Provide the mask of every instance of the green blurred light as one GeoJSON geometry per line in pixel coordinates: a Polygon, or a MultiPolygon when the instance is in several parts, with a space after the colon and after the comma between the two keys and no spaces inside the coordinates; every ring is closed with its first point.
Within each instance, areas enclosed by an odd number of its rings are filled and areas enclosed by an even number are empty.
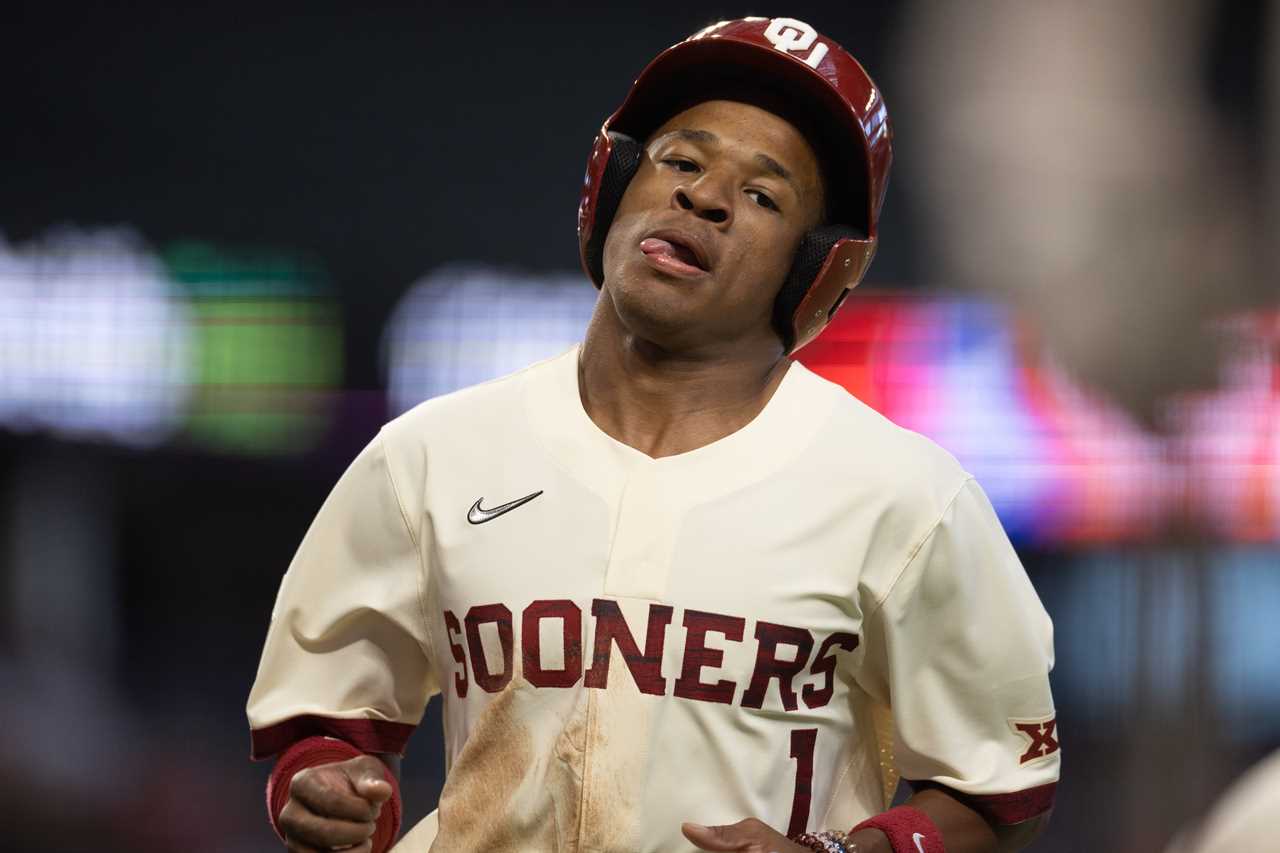
{"type": "Polygon", "coordinates": [[[216,451],[256,455],[279,455],[306,452],[322,437],[331,420],[334,395],[343,375],[343,343],[339,309],[328,293],[327,281],[320,269],[284,254],[232,252],[203,243],[185,242],[171,246],[164,256],[172,277],[186,288],[192,301],[195,324],[192,373],[193,385],[186,432],[193,443],[216,451]]]}

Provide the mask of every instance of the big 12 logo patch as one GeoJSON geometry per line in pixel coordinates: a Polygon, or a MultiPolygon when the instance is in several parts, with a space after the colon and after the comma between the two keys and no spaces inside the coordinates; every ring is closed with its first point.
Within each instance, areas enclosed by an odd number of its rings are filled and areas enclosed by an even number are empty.
{"type": "Polygon", "coordinates": [[[1028,740],[1027,748],[1018,761],[1021,765],[1047,758],[1059,750],[1060,746],[1056,734],[1056,715],[1037,720],[1012,719],[1008,721],[1014,731],[1028,740]]]}

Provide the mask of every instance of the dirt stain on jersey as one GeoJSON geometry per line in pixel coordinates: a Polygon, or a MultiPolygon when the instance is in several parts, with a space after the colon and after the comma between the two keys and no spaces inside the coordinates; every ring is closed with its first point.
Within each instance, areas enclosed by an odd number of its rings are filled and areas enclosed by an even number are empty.
{"type": "Polygon", "coordinates": [[[452,765],[439,804],[439,831],[430,853],[507,853],[625,853],[641,846],[638,822],[649,769],[652,716],[659,697],[641,694],[621,654],[611,656],[607,689],[586,688],[580,681],[575,689],[547,691],[534,687],[519,673],[489,702],[469,731],[467,742],[452,765]]]}
{"type": "Polygon", "coordinates": [[[462,853],[466,851],[557,851],[577,853],[587,721],[586,691],[542,693],[518,676],[491,700],[472,728],[466,744],[452,766],[439,802],[440,828],[430,853],[462,853]],[[554,749],[547,755],[547,743],[554,743],[554,749]],[[558,700],[548,708],[547,698],[558,700]]]}
{"type": "Polygon", "coordinates": [[[579,835],[583,794],[583,779],[585,767],[589,704],[589,691],[584,690],[579,693],[579,699],[555,742],[553,766],[549,767],[546,778],[548,790],[554,804],[559,845],[557,849],[571,853],[579,851],[579,835]]]}
{"type": "Polygon", "coordinates": [[[581,848],[584,853],[619,853],[636,850],[639,845],[637,819],[647,776],[651,722],[649,697],[642,696],[623,662],[616,655],[611,661],[607,690],[591,691],[592,705],[587,733],[588,743],[581,829],[581,848]]]}
{"type": "Polygon", "coordinates": [[[531,734],[523,721],[524,687],[517,678],[513,680],[492,699],[479,717],[468,737],[466,745],[451,768],[439,802],[440,831],[431,849],[432,853],[447,853],[451,851],[545,849],[544,841],[514,836],[515,823],[509,819],[516,795],[530,771],[534,756],[531,734]]]}

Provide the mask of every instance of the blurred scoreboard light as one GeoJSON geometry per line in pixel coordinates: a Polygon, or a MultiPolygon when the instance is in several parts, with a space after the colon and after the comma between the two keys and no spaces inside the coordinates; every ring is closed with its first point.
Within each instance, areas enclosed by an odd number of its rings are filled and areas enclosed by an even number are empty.
{"type": "Polygon", "coordinates": [[[394,311],[384,336],[384,352],[391,409],[398,415],[424,400],[510,373],[537,361],[560,354],[582,339],[596,299],[596,290],[578,273],[540,276],[474,265],[458,265],[439,268],[415,283],[394,311]]]}
{"type": "Polygon", "coordinates": [[[820,374],[838,382],[901,425],[929,436],[951,451],[985,486],[1013,538],[1027,545],[1147,541],[1194,527],[1202,536],[1219,541],[1280,542],[1280,336],[1274,315],[1240,317],[1226,332],[1236,344],[1220,389],[1169,405],[1169,433],[1159,436],[1147,431],[1117,407],[1082,388],[1039,347],[1011,309],[979,301],[932,297],[897,297],[866,293],[854,297],[821,338],[799,353],[800,360],[820,374]]]}
{"type": "Polygon", "coordinates": [[[1266,542],[1280,539],[1280,310],[1237,318],[1225,330],[1232,352],[1224,373],[1222,390],[1209,394],[1189,395],[1174,407],[1173,416],[1185,438],[1184,447],[1193,487],[1190,499],[1195,511],[1218,536],[1245,542],[1266,542]]]}
{"type": "Polygon", "coordinates": [[[342,375],[342,338],[338,312],[319,272],[283,255],[229,253],[198,243],[177,244],[158,255],[134,231],[124,228],[87,230],[63,228],[22,246],[9,245],[0,234],[0,426],[19,431],[45,431],[71,438],[108,440],[134,447],[151,447],[176,438],[216,452],[286,454],[308,450],[327,426],[333,397],[342,375]]]}
{"type": "Polygon", "coordinates": [[[9,244],[0,234],[0,425],[19,431],[46,431],[72,438],[109,440],[137,447],[153,446],[167,439],[180,427],[189,392],[192,342],[190,308],[182,291],[171,281],[161,260],[149,252],[136,234],[126,229],[81,230],[68,228],[50,232],[44,238],[19,246],[9,244]]]}
{"type": "Polygon", "coordinates": [[[1043,357],[1010,308],[982,301],[949,297],[892,296],[873,292],[856,294],[823,335],[798,354],[800,360],[816,372],[840,384],[902,426],[929,436],[951,452],[983,484],[1012,538],[1023,543],[1088,542],[1146,539],[1158,532],[1173,499],[1163,445],[1118,410],[1084,392],[1043,357]]]}
{"type": "Polygon", "coordinates": [[[192,307],[194,354],[190,369],[192,386],[186,426],[189,441],[217,452],[284,455],[304,452],[316,444],[329,426],[343,373],[343,341],[339,310],[320,271],[285,254],[232,252],[203,243],[189,242],[172,245],[164,255],[171,276],[185,288],[192,307]]]}
{"type": "MultiPolygon", "coordinates": [[[[822,336],[797,355],[811,370],[841,385],[897,423],[931,437],[952,452],[982,482],[1013,539],[1023,545],[1069,545],[1152,541],[1193,524],[1202,535],[1218,541],[1280,542],[1280,324],[1274,316],[1242,317],[1230,330],[1238,344],[1221,389],[1170,406],[1171,433],[1155,436],[1113,405],[1082,388],[1047,356],[1010,308],[982,301],[938,296],[900,296],[865,291],[856,295],[822,336]]],[[[563,351],[582,338],[596,295],[579,273],[541,276],[474,266],[440,268],[417,283],[395,310],[383,340],[393,412],[402,412],[424,399],[496,377],[563,351]]]]}
{"type": "Polygon", "coordinates": [[[1059,537],[1066,522],[1061,513],[1061,482],[1049,465],[1026,466],[1027,460],[1043,460],[1049,455],[1051,438],[1033,409],[1025,405],[1026,389],[1018,365],[1017,347],[1007,311],[992,304],[969,301],[857,295],[820,338],[798,353],[799,360],[819,374],[842,385],[900,425],[929,436],[959,458],[983,485],[1012,537],[1022,540],[1039,536],[1059,537]]]}

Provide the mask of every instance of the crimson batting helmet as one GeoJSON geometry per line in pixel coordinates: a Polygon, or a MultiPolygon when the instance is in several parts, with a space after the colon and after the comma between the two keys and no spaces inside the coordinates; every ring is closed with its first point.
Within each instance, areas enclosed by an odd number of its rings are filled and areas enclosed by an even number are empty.
{"type": "Polygon", "coordinates": [[[796,19],[753,17],[713,24],[663,52],[643,70],[620,108],[602,124],[590,158],[579,205],[578,230],[582,266],[597,287],[603,285],[603,250],[607,233],[627,185],[640,166],[644,140],[667,119],[698,102],[715,99],[753,100],[753,91],[771,97],[761,105],[797,124],[817,153],[825,176],[828,197],[826,223],[805,235],[773,308],[773,322],[789,354],[815,338],[868,269],[877,245],[877,226],[892,158],[892,129],[882,95],[862,66],[846,50],[796,19]]]}

